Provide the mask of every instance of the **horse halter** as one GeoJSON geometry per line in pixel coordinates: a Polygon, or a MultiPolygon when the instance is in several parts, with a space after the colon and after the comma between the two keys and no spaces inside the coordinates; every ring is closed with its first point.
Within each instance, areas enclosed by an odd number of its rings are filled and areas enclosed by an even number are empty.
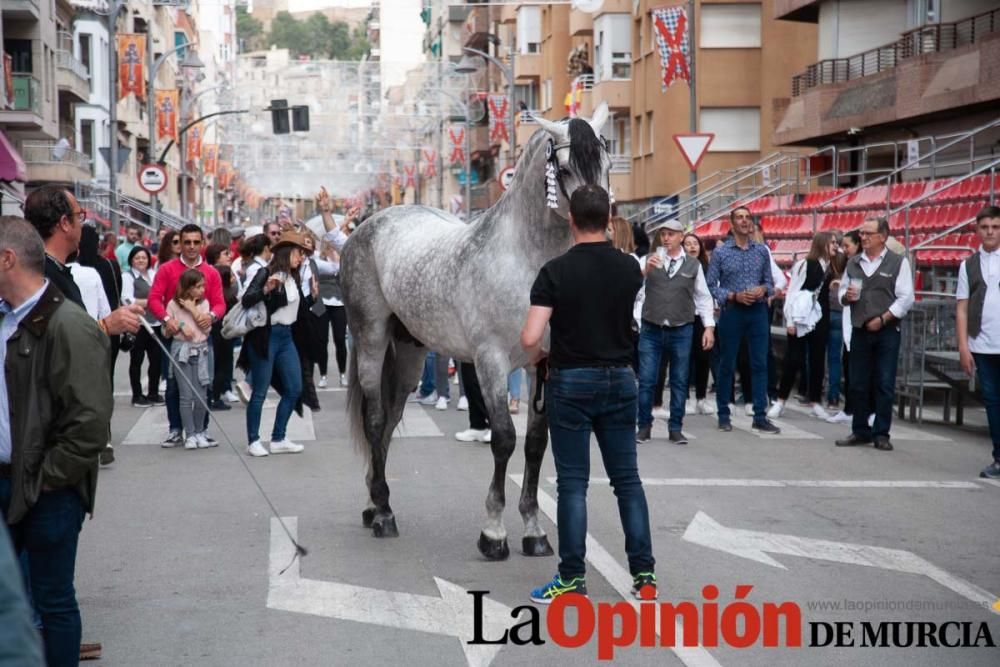
{"type": "MultiPolygon", "coordinates": [[[[546,194],[548,209],[558,209],[558,201],[556,189],[557,185],[559,190],[568,202],[571,197],[567,191],[560,172],[561,167],[558,162],[557,151],[571,146],[570,141],[556,144],[553,138],[549,138],[546,147],[546,194]]],[[[608,144],[605,137],[599,136],[603,151],[608,152],[608,144]]],[[[610,203],[614,204],[614,196],[609,187],[608,194],[610,203]]]]}

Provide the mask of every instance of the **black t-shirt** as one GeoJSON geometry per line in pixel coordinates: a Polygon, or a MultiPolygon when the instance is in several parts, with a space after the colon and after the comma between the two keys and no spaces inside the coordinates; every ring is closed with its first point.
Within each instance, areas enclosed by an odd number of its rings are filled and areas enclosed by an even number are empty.
{"type": "Polygon", "coordinates": [[[60,263],[48,255],[46,255],[45,264],[45,277],[61,291],[69,301],[74,302],[82,308],[84,307],[81,292],[73,279],[72,274],[68,266],[60,263]]]}
{"type": "Polygon", "coordinates": [[[613,248],[609,242],[577,244],[563,255],[551,260],[542,267],[532,288],[530,298],[531,306],[552,307],[550,367],[561,368],[629,365],[633,359],[632,316],[635,298],[644,281],[637,261],[632,257],[613,248]]]}

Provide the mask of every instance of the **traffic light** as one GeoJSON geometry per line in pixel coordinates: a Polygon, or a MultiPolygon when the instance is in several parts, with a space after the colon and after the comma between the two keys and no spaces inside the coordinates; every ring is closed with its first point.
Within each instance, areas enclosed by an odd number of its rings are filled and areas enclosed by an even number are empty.
{"type": "Polygon", "coordinates": [[[309,123],[309,107],[304,105],[292,107],[292,130],[298,132],[308,132],[310,128],[309,123]]]}
{"type": "Polygon", "coordinates": [[[287,100],[283,99],[271,100],[269,109],[272,117],[272,129],[274,134],[288,134],[290,131],[287,100]]]}

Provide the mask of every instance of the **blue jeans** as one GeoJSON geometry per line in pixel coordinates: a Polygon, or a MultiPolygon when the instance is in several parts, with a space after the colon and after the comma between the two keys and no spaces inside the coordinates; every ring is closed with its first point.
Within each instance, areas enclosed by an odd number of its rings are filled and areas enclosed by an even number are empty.
{"type": "Polygon", "coordinates": [[[511,399],[520,400],[520,395],[524,372],[523,373],[523,368],[516,368],[508,375],[508,391],[511,399]]]}
{"type": "MultiPolygon", "coordinates": [[[[34,606],[42,622],[42,634],[47,666],[71,666],[79,664],[79,648],[81,636],[81,619],[74,586],[75,564],[79,534],[85,513],[79,497],[71,488],[42,493],[26,516],[13,526],[7,526],[16,552],[27,553],[29,585],[34,606]]],[[[5,516],[11,499],[11,479],[0,479],[0,509],[5,516]]]]}
{"type": "Polygon", "coordinates": [[[292,338],[291,327],[286,325],[272,325],[269,334],[268,356],[264,358],[259,356],[252,345],[247,348],[253,379],[251,399],[247,407],[246,423],[249,443],[258,440],[263,405],[273,374],[277,375],[282,391],[275,415],[275,420],[271,436],[271,442],[285,439],[287,424],[302,392],[302,374],[299,358],[292,338]]]}
{"type": "Polygon", "coordinates": [[[755,423],[766,422],[768,374],[768,355],[770,346],[769,315],[767,306],[763,301],[750,306],[730,304],[723,308],[717,325],[716,338],[720,351],[719,369],[716,381],[718,419],[720,424],[729,423],[731,419],[730,408],[737,357],[742,340],[747,339],[752,381],[751,385],[755,423]]]}
{"type": "Polygon", "coordinates": [[[631,368],[550,369],[545,396],[553,452],[557,474],[558,506],[557,511],[560,561],[559,573],[565,579],[584,575],[587,526],[586,497],[590,473],[590,432],[596,435],[606,471],[617,498],[630,570],[634,574],[653,571],[654,566],[647,504],[637,466],[635,430],[636,398],[635,376],[631,368]]]}
{"type": "Polygon", "coordinates": [[[842,311],[831,310],[829,332],[827,342],[827,356],[828,378],[827,402],[832,405],[839,401],[841,392],[842,372],[842,354],[843,340],[842,319],[843,315],[842,311]]]}
{"type": "Polygon", "coordinates": [[[427,355],[425,359],[419,390],[419,397],[426,397],[435,391],[435,365],[437,353],[431,350],[427,355]]]}
{"type": "Polygon", "coordinates": [[[668,355],[670,398],[670,412],[668,426],[669,431],[681,431],[688,392],[693,327],[691,323],[682,326],[662,328],[643,320],[638,347],[639,353],[638,427],[643,428],[651,425],[653,421],[652,414],[653,395],[657,380],[657,375],[663,353],[668,355]]]}
{"type": "Polygon", "coordinates": [[[986,409],[989,429],[992,441],[993,449],[992,453],[994,461],[1000,462],[1000,354],[983,354],[975,353],[974,356],[979,384],[986,409]]]}
{"type": "Polygon", "coordinates": [[[895,393],[895,384],[901,337],[900,331],[891,326],[874,333],[862,327],[853,329],[850,358],[850,373],[851,381],[849,389],[852,395],[853,416],[852,433],[866,439],[883,436],[889,437],[895,393]],[[874,412],[875,416],[873,428],[868,425],[868,416],[874,412]]]}
{"type": "MultiPolygon", "coordinates": [[[[170,432],[181,432],[183,427],[179,404],[180,400],[178,384],[174,372],[169,353],[172,345],[172,339],[166,336],[163,332],[164,327],[160,326],[156,331],[160,341],[165,346],[161,353],[162,357],[161,368],[164,369],[163,375],[166,380],[166,389],[164,397],[168,419],[169,428],[170,432]]],[[[152,395],[158,393],[158,387],[150,387],[148,393],[152,395]]]]}

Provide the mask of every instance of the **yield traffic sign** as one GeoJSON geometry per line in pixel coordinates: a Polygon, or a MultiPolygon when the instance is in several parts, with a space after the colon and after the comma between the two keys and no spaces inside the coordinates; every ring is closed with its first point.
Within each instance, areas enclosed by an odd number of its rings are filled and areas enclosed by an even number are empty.
{"type": "Polygon", "coordinates": [[[691,133],[687,134],[674,134],[673,139],[679,148],[682,155],[692,171],[696,171],[708,149],[715,137],[714,133],[691,133]]]}

